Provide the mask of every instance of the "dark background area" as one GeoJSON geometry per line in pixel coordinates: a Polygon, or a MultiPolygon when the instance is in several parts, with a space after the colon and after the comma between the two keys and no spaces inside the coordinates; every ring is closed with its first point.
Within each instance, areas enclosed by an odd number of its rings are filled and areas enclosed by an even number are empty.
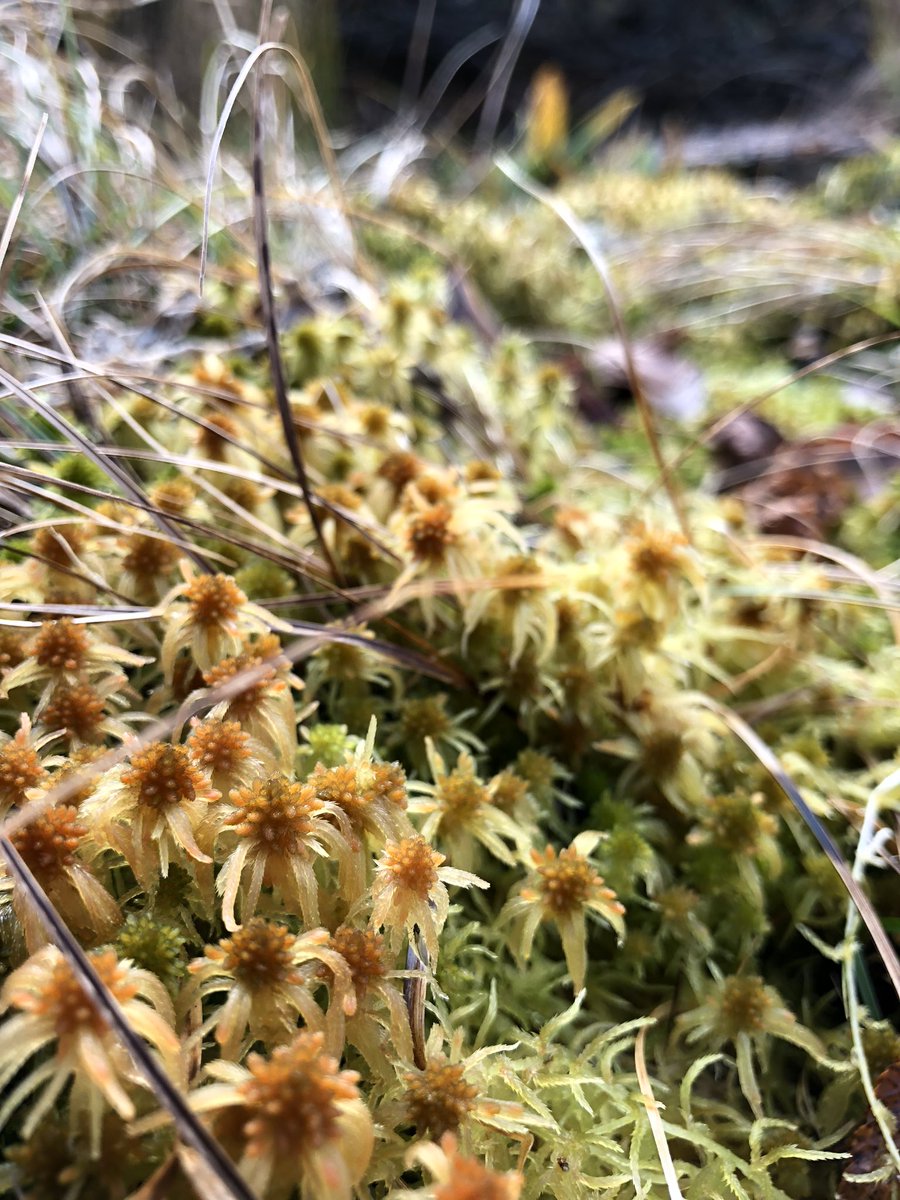
{"type": "MultiPolygon", "coordinates": [[[[830,106],[880,53],[880,40],[872,29],[892,27],[894,0],[543,0],[513,71],[503,113],[507,119],[517,110],[537,67],[554,62],[565,74],[576,119],[625,85],[637,90],[642,100],[642,117],[653,124],[670,115],[691,124],[716,124],[793,115],[830,106]]],[[[417,20],[434,9],[421,71],[412,72],[426,83],[467,38],[492,31],[497,39],[461,64],[448,87],[437,115],[450,111],[462,98],[482,96],[516,5],[510,0],[285,0],[290,38],[298,41],[312,65],[330,119],[354,125],[375,126],[420,94],[406,73],[417,20]]],[[[157,0],[141,7],[128,6],[112,19],[116,31],[134,40],[156,72],[170,73],[188,113],[196,113],[203,65],[222,32],[212,0],[157,0]]],[[[231,8],[240,27],[253,31],[258,23],[259,0],[232,0],[231,8]]]]}
{"type": "MultiPolygon", "coordinates": [[[[584,113],[620,87],[631,86],[642,94],[644,117],[680,116],[699,123],[771,117],[827,103],[869,60],[871,12],[865,3],[842,0],[544,0],[515,66],[507,106],[515,110],[536,68],[554,61],[566,75],[576,113],[584,113]]],[[[356,106],[366,110],[365,96],[397,90],[402,80],[420,0],[392,0],[375,6],[367,0],[343,0],[337,5],[345,67],[345,85],[356,106]]],[[[510,0],[436,0],[426,63],[426,78],[463,39],[488,26],[507,29],[514,5],[510,0]]],[[[497,46],[491,46],[463,65],[449,91],[449,100],[471,87],[488,71],[497,46]]]]}

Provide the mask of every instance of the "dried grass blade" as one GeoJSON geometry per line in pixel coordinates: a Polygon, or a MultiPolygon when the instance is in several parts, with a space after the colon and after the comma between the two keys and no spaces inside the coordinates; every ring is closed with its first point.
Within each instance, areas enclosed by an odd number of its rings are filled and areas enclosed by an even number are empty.
{"type": "Polygon", "coordinates": [[[640,1029],[635,1043],[634,1054],[636,1073],[652,1134],[660,1161],[668,1191],[670,1200],[684,1200],[660,1115],[659,1107],[654,1095],[645,1057],[645,1042],[648,1025],[640,1029]]]}
{"type": "MultiPolygon", "coordinates": [[[[73,413],[89,431],[96,443],[102,440],[102,431],[97,421],[89,398],[83,389],[77,375],[72,374],[66,382],[73,413]]],[[[52,309],[41,293],[37,291],[36,298],[42,313],[53,337],[65,357],[66,364],[74,369],[77,365],[75,356],[66,338],[64,331],[52,309]]]]}
{"type": "MultiPolygon", "coordinates": [[[[47,477],[19,466],[5,465],[2,470],[7,488],[53,503],[58,508],[74,514],[85,521],[96,521],[107,529],[125,533],[131,532],[120,523],[100,515],[64,495],[50,492],[43,486],[47,477]]],[[[66,490],[102,500],[111,500],[147,513],[152,516],[158,511],[148,500],[143,502],[70,481],[65,481],[66,490]]],[[[178,534],[167,530],[157,534],[147,529],[147,537],[156,537],[179,548],[188,556],[192,550],[192,545],[178,534]]],[[[56,518],[45,521],[23,521],[3,531],[6,539],[33,529],[57,523],[56,518]]],[[[113,589],[104,580],[94,579],[90,581],[105,592],[119,596],[129,604],[129,599],[113,589]]],[[[40,557],[32,552],[9,547],[12,551],[31,557],[40,557]]],[[[201,524],[181,518],[172,518],[193,527],[201,524]]],[[[220,557],[208,551],[209,558],[215,560],[220,557]]],[[[65,573],[67,569],[60,564],[57,569],[65,573]]],[[[62,523],[69,523],[69,518],[65,518],[62,523]]],[[[218,531],[210,531],[211,537],[218,531]]]]}
{"type": "Polygon", "coordinates": [[[432,30],[437,0],[419,0],[411,38],[409,44],[402,88],[407,103],[413,105],[420,92],[424,75],[428,46],[432,30]]]}
{"type": "MultiPolygon", "coordinates": [[[[900,1148],[895,1141],[892,1116],[877,1095],[864,1045],[857,982],[855,938],[859,915],[851,902],[848,907],[844,936],[845,951],[841,965],[845,1007],[851,1031],[851,1037],[857,1069],[870,1110],[881,1133],[887,1156],[892,1160],[896,1172],[900,1175],[900,1148]]],[[[900,783],[900,772],[895,771],[870,792],[854,859],[853,876],[861,885],[864,879],[867,857],[875,836],[881,800],[892,792],[900,783]]]]}
{"type": "MultiPolygon", "coordinates": [[[[338,202],[337,206],[345,216],[349,210],[343,196],[340,174],[333,150],[327,136],[327,130],[309,70],[304,60],[291,46],[276,42],[266,42],[257,46],[244,63],[226,99],[212,142],[204,199],[199,272],[199,290],[202,295],[208,260],[209,226],[216,163],[226,128],[238,96],[255,66],[263,56],[275,51],[290,58],[296,70],[301,91],[331,185],[338,202]]],[[[348,221],[348,231],[353,244],[356,266],[361,276],[366,277],[367,273],[364,261],[360,257],[353,232],[348,221]]]]}
{"type": "Polygon", "coordinates": [[[416,651],[395,645],[376,638],[368,638],[336,626],[324,626],[295,621],[290,623],[294,632],[305,633],[311,639],[301,652],[294,654],[285,653],[295,662],[312,654],[317,649],[331,642],[336,642],[354,645],[366,650],[375,652],[405,668],[428,676],[460,688],[468,688],[469,682],[460,670],[449,664],[437,662],[416,651]]]}
{"type": "Polygon", "coordinates": [[[172,1083],[139,1036],[134,1033],[116,1000],[97,974],[84,951],[73,936],[14,846],[6,836],[0,835],[0,848],[15,882],[27,896],[105,1023],[119,1038],[153,1090],[158,1100],[172,1115],[180,1140],[201,1158],[220,1189],[219,1194],[235,1200],[254,1200],[253,1194],[221,1147],[190,1109],[184,1097],[172,1083]]]}
{"type": "Polygon", "coordinates": [[[807,552],[832,561],[843,567],[871,589],[891,624],[895,642],[900,646],[900,616],[887,593],[884,580],[877,571],[851,553],[817,540],[785,535],[776,535],[759,539],[766,545],[773,545],[807,552]]]}
{"type": "MultiPolygon", "coordinates": [[[[146,498],[124,470],[113,460],[94,447],[80,431],[47,403],[34,395],[9,373],[0,367],[0,380],[28,407],[42,416],[48,423],[82,451],[101,471],[118,484],[126,495],[146,508],[159,528],[174,540],[178,540],[177,535],[166,518],[160,510],[147,502],[146,498]]],[[[203,573],[209,573],[209,567],[201,555],[192,547],[185,547],[185,553],[203,573]]]]}
{"type": "Polygon", "coordinates": [[[414,926],[417,944],[414,948],[412,943],[407,947],[406,970],[417,973],[404,979],[403,990],[413,1048],[413,1057],[414,1065],[421,1070],[425,1070],[427,1063],[424,1019],[425,1017],[425,972],[429,959],[428,952],[418,935],[418,926],[414,926]]]}
{"type": "MultiPolygon", "coordinates": [[[[49,558],[34,551],[5,544],[3,548],[6,553],[39,562],[59,573],[84,584],[91,586],[98,586],[99,581],[71,567],[53,561],[49,558]]],[[[120,599],[127,605],[131,604],[131,598],[107,585],[103,585],[103,590],[109,594],[120,599]]],[[[3,531],[3,541],[16,534],[20,531],[16,526],[3,531]]]]}
{"type": "Polygon", "coordinates": [[[43,112],[39,125],[25,168],[20,186],[16,196],[10,208],[0,241],[0,284],[2,284],[6,256],[19,214],[21,210],[31,177],[35,166],[49,118],[49,113],[43,112]]]}
{"type": "Polygon", "coordinates": [[[540,0],[519,0],[502,43],[488,86],[476,135],[476,158],[489,154],[494,141],[502,110],[514,68],[540,7],[540,0]]]}

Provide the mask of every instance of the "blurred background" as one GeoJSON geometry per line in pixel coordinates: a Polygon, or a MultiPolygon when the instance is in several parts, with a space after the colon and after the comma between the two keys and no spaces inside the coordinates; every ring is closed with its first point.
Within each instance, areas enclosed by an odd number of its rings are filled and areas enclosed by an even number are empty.
{"type": "MultiPolygon", "coordinates": [[[[898,0],[572,0],[394,0],[377,5],[364,0],[286,0],[287,36],[303,45],[334,118],[372,124],[419,98],[423,87],[439,73],[448,79],[437,108],[445,115],[475,100],[505,55],[508,80],[503,113],[508,119],[517,111],[537,69],[552,61],[566,77],[574,116],[584,115],[621,87],[635,88],[640,96],[641,114],[652,122],[674,117],[702,124],[796,115],[829,104],[855,89],[894,84],[900,26],[898,0]]],[[[110,45],[122,35],[144,46],[154,71],[170,74],[180,99],[190,111],[198,108],[203,67],[224,29],[252,30],[258,18],[259,0],[151,0],[95,9],[84,30],[110,45]]]]}

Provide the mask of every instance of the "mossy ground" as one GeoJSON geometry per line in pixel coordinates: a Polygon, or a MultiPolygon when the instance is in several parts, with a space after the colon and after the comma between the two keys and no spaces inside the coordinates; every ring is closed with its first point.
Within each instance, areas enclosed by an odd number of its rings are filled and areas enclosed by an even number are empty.
{"type": "MultiPolygon", "coordinates": [[[[670,477],[662,480],[638,409],[619,395],[614,424],[584,419],[580,354],[617,327],[595,264],[555,213],[493,170],[474,188],[457,161],[392,168],[389,138],[337,189],[314,156],[294,154],[278,112],[266,110],[270,234],[288,411],[279,411],[259,308],[247,149],[227,140],[215,170],[206,290],[197,295],[205,162],[70,50],[52,61],[58,101],[4,261],[0,597],[0,798],[13,845],[161,1063],[261,1195],[489,1198],[889,1197],[897,1180],[866,1100],[880,1075],[885,1130],[897,1119],[898,1005],[889,974],[811,826],[735,729],[738,716],[766,741],[896,937],[898,670],[896,483],[887,469],[868,490],[854,477],[806,540],[764,527],[761,495],[715,494],[707,430],[749,401],[792,443],[851,426],[856,447],[892,416],[898,264],[894,155],[843,166],[802,195],[717,174],[652,168],[638,145],[560,179],[551,193],[598,239],[630,339],[677,338],[676,356],[699,368],[708,402],[687,420],[650,415],[670,477]],[[803,374],[798,334],[813,334],[816,358],[883,339],[803,374]],[[286,443],[286,422],[297,439],[310,486],[304,490],[286,443]]],[[[158,1102],[48,940],[21,884],[5,875],[0,912],[4,981],[0,1052],[7,1185],[31,1198],[188,1193],[200,1176],[176,1157],[158,1102]]],[[[46,31],[22,23],[19,74],[1,113],[12,177],[21,178],[40,114],[32,70],[48,70],[46,31]]],[[[802,479],[791,514],[806,520],[802,479]]]]}

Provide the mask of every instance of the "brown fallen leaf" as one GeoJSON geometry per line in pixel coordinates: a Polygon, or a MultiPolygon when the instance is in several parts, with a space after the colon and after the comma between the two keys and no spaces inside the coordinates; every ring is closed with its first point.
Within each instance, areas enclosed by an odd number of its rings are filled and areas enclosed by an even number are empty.
{"type": "Polygon", "coordinates": [[[861,425],[843,425],[824,435],[787,442],[773,425],[748,413],[728,426],[711,445],[720,470],[711,484],[716,492],[738,494],[748,510],[750,521],[763,532],[824,539],[837,527],[845,507],[856,500],[869,498],[881,491],[900,466],[900,425],[883,422],[861,425]]]}
{"type": "MultiPolygon", "coordinates": [[[[837,1195],[837,1200],[896,1200],[900,1192],[900,1177],[895,1170],[888,1170],[890,1165],[883,1137],[870,1111],[867,1118],[851,1135],[848,1147],[851,1157],[845,1168],[837,1195]],[[885,1179],[856,1182],[851,1177],[870,1174],[883,1169],[885,1173],[885,1179]]],[[[895,1062],[882,1073],[875,1084],[875,1095],[891,1114],[896,1128],[900,1129],[900,1062],[895,1062]]],[[[900,1140],[895,1133],[895,1141],[900,1149],[900,1140]]]]}

